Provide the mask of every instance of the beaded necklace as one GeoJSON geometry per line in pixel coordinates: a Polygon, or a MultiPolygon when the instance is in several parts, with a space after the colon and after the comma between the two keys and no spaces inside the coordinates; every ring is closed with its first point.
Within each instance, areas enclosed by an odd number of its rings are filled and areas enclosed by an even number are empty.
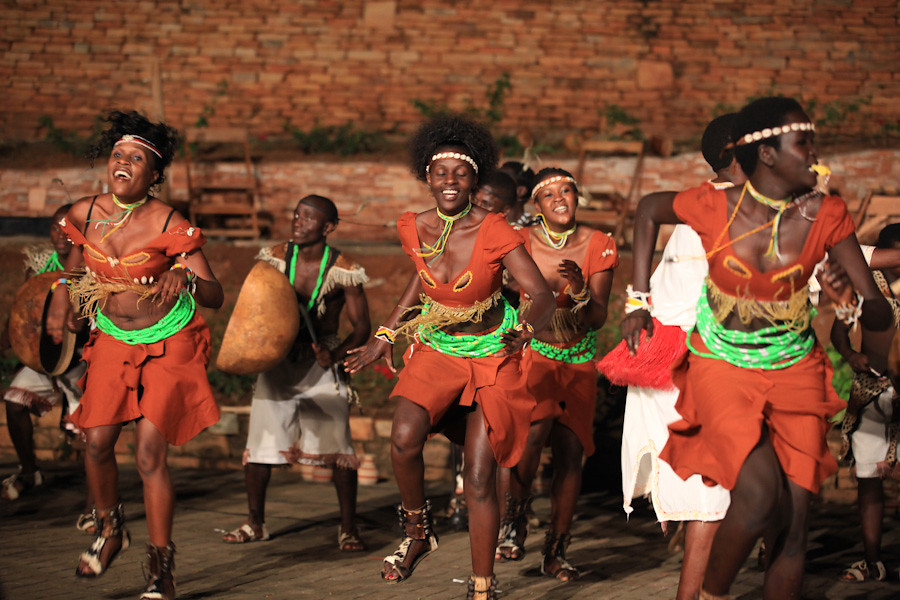
{"type": "Polygon", "coordinates": [[[773,221],[772,234],[769,245],[764,255],[768,258],[775,258],[779,256],[778,245],[779,228],[783,214],[790,205],[792,200],[791,196],[778,200],[770,198],[757,191],[749,180],[745,184],[745,188],[756,201],[768,207],[776,210],[777,214],[773,221]]]}
{"type": "Polygon", "coordinates": [[[442,232],[433,245],[424,244],[425,246],[414,251],[417,255],[423,258],[432,258],[426,263],[430,267],[444,251],[446,242],[449,236],[453,223],[467,215],[471,210],[472,206],[471,201],[461,212],[456,215],[448,216],[443,214],[438,207],[435,209],[439,218],[445,222],[442,232]]]}
{"type": "Polygon", "coordinates": [[[110,215],[105,219],[91,219],[87,221],[95,224],[95,228],[102,224],[103,226],[101,233],[100,243],[103,243],[107,237],[122,227],[134,211],[148,200],[148,196],[145,195],[143,199],[130,204],[121,202],[114,193],[112,198],[115,205],[124,210],[110,215]],[[106,230],[106,225],[113,225],[112,229],[107,233],[106,230]]]}
{"type": "Polygon", "coordinates": [[[561,362],[572,364],[577,364],[588,362],[593,359],[596,353],[596,333],[593,329],[589,331],[574,345],[564,347],[551,344],[536,339],[532,339],[529,343],[531,348],[547,358],[561,362]]]}
{"type": "Polygon", "coordinates": [[[546,243],[553,248],[558,250],[564,247],[567,241],[567,238],[576,231],[577,225],[574,225],[569,229],[563,232],[559,233],[552,231],[546,226],[544,215],[542,213],[538,213],[537,217],[539,219],[543,236],[546,243]]]}
{"type": "MultiPolygon", "coordinates": [[[[330,247],[325,245],[316,283],[306,309],[310,312],[315,304],[324,278],[324,275],[330,255],[330,247]]],[[[295,268],[298,255],[298,247],[294,244],[289,269],[289,282],[293,288],[295,281],[295,268]]]]}
{"type": "MultiPolygon", "coordinates": [[[[451,334],[440,329],[428,330],[420,330],[416,335],[421,342],[442,353],[452,356],[470,358],[481,358],[491,356],[505,347],[502,337],[503,333],[516,327],[518,320],[517,311],[504,299],[504,316],[500,325],[492,331],[487,333],[465,334],[451,334]]],[[[422,309],[423,313],[427,313],[431,303],[426,301],[422,309]]]]}

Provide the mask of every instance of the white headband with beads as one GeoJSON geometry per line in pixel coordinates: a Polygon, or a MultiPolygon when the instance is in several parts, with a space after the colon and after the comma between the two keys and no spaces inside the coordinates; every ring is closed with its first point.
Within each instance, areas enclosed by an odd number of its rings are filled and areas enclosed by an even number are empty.
{"type": "Polygon", "coordinates": [[[562,181],[568,182],[574,184],[572,185],[577,185],[576,181],[572,176],[567,176],[557,175],[543,180],[534,186],[532,193],[532,199],[535,198],[539,190],[551,184],[562,181]]]}
{"type": "Polygon", "coordinates": [[[813,123],[809,122],[800,123],[796,122],[777,127],[771,128],[766,128],[761,130],[746,134],[737,140],[735,145],[742,145],[756,142],[793,131],[815,131],[815,127],[813,123]]]}
{"type": "Polygon", "coordinates": [[[162,155],[158,149],[148,140],[140,136],[129,134],[125,134],[114,145],[114,147],[126,142],[135,143],[148,149],[159,158],[162,159],[162,155]]]}
{"type": "Polygon", "coordinates": [[[474,159],[464,153],[454,152],[441,152],[432,156],[426,168],[426,173],[430,173],[430,164],[437,160],[447,158],[452,158],[468,162],[473,168],[476,174],[478,173],[479,169],[474,159]]]}

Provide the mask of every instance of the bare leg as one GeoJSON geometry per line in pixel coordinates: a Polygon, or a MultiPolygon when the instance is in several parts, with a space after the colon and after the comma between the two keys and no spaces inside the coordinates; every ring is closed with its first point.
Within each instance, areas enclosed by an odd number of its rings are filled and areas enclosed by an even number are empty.
{"type": "Polygon", "coordinates": [[[731,504],[714,538],[702,589],[716,596],[726,595],[734,579],[759,537],[778,520],[783,494],[783,477],[780,465],[766,433],[764,431],[760,441],[744,462],[731,495],[731,504]]]}
{"type": "MultiPolygon", "coordinates": [[[[423,448],[430,429],[430,418],[426,410],[403,397],[396,397],[396,406],[392,423],[391,442],[391,457],[393,469],[400,493],[402,507],[410,512],[425,507],[423,448]]],[[[428,540],[412,539],[405,558],[401,564],[405,568],[410,567],[418,556],[428,549],[428,540]]],[[[386,559],[382,567],[382,576],[389,581],[398,580],[397,571],[386,559]]]]}
{"type": "Polygon", "coordinates": [[[553,530],[562,533],[569,532],[580,492],[582,480],[582,459],[584,451],[579,439],[572,430],[557,422],[553,424],[551,438],[553,477],[551,492],[551,520],[550,525],[553,530]]]}
{"type": "MultiPolygon", "coordinates": [[[[358,531],[356,525],[356,515],[358,484],[358,470],[335,467],[333,479],[338,499],[341,517],[341,532],[358,536],[358,531]]],[[[351,544],[346,550],[362,550],[366,547],[361,544],[351,544]]]]}
{"type": "Polygon", "coordinates": [[[146,419],[142,419],[136,424],[137,466],[143,482],[144,500],[150,543],[161,548],[168,546],[171,540],[174,506],[174,492],[167,460],[168,443],[162,433],[146,419]]]}
{"type": "Polygon", "coordinates": [[[494,555],[499,529],[499,510],[496,493],[496,474],[497,464],[488,438],[482,410],[479,405],[467,417],[465,452],[465,495],[469,513],[469,533],[473,572],[475,576],[493,577],[494,555]]]}
{"type": "Polygon", "coordinates": [[[21,465],[20,477],[32,485],[37,468],[33,436],[33,425],[30,413],[26,407],[20,404],[12,402],[6,402],[6,409],[7,425],[10,437],[21,465]]]}
{"type": "Polygon", "coordinates": [[[268,464],[254,463],[247,463],[244,470],[245,474],[245,485],[248,501],[248,523],[261,531],[261,527],[265,522],[265,507],[267,487],[271,476],[272,466],[268,464]]]}
{"type": "Polygon", "coordinates": [[[788,513],[781,521],[782,525],[780,533],[774,547],[770,550],[764,585],[764,598],[800,598],[803,579],[808,530],[808,506],[812,493],[787,480],[788,513]]]}
{"type": "MultiPolygon", "coordinates": [[[[88,497],[93,497],[100,519],[111,521],[109,514],[118,507],[118,495],[117,491],[118,473],[114,447],[121,430],[121,425],[108,425],[85,429],[86,441],[85,468],[88,490],[88,497]]],[[[105,569],[124,544],[122,535],[112,536],[110,526],[106,525],[97,533],[107,539],[98,558],[101,567],[105,569]]],[[[79,575],[91,576],[99,573],[82,558],[76,570],[79,575]]]]}
{"type": "Polygon", "coordinates": [[[696,521],[688,521],[685,528],[684,554],[677,593],[676,600],[686,600],[697,597],[700,591],[709,558],[714,537],[721,521],[708,522],[696,521]]]}
{"type": "Polygon", "coordinates": [[[871,565],[881,561],[881,548],[882,526],[884,507],[884,500],[883,481],[879,478],[859,478],[858,483],[858,500],[865,556],[866,561],[871,565]]]}

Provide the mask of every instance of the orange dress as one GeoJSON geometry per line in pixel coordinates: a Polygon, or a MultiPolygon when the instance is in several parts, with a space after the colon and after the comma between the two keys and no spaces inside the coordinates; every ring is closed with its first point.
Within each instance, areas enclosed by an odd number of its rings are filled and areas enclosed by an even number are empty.
{"type": "MultiPolygon", "coordinates": [[[[831,385],[832,367],[818,342],[811,352],[793,365],[782,369],[744,368],[721,360],[688,353],[673,366],[673,378],[681,392],[676,407],[682,419],[669,425],[670,437],[660,456],[684,479],[697,472],[710,484],[717,483],[732,490],[745,459],[758,442],[764,425],[786,476],[798,485],[815,493],[823,479],[836,471],[837,465],[825,442],[829,418],[845,407],[831,385]]],[[[725,293],[764,301],[784,300],[805,286],[816,265],[833,246],[847,238],[855,230],[844,203],[839,197],[825,197],[797,261],[779,270],[762,273],[741,261],[730,246],[709,258],[710,280],[725,293]]],[[[729,216],[725,193],[702,186],[682,193],[675,198],[674,209],[679,218],[699,234],[705,249],[709,252],[725,227],[729,216]]],[[[699,352],[709,351],[697,330],[691,333],[691,343],[699,352]]]]}
{"type": "MultiPolygon", "coordinates": [[[[581,363],[569,363],[550,358],[529,347],[527,351],[531,361],[528,374],[528,386],[538,403],[532,415],[532,422],[550,418],[555,419],[575,433],[584,449],[585,457],[594,454],[593,425],[596,405],[597,383],[597,373],[593,360],[581,363]]],[[[586,283],[594,273],[615,269],[618,265],[618,255],[615,242],[608,234],[598,231],[592,233],[584,259],[579,263],[586,283]]],[[[576,304],[567,293],[567,285],[554,291],[558,311],[572,311],[576,304]]],[[[582,339],[578,338],[565,344],[547,344],[563,348],[573,346],[582,339]]],[[[531,252],[531,236],[524,230],[527,251],[531,252]]],[[[589,331],[586,335],[596,335],[595,331],[589,331]]]]}
{"type": "MultiPolygon", "coordinates": [[[[524,449],[535,401],[527,389],[525,365],[521,353],[503,357],[467,358],[447,355],[417,339],[404,354],[405,366],[391,395],[406,398],[428,411],[433,431],[441,429],[441,420],[454,406],[469,407],[477,403],[482,409],[487,435],[497,462],[504,467],[515,467],[524,449]]],[[[399,218],[397,225],[402,247],[414,263],[426,293],[432,300],[451,307],[467,307],[491,297],[502,286],[503,257],[523,243],[521,236],[498,214],[487,214],[480,226],[470,260],[462,272],[446,284],[438,281],[415,251],[422,247],[416,228],[416,213],[406,212],[399,218]]]]}
{"type": "MultiPolygon", "coordinates": [[[[210,334],[203,318],[196,312],[191,321],[180,331],[158,342],[147,344],[128,344],[96,329],[92,331],[81,358],[87,363],[87,371],[78,383],[84,392],[80,406],[70,419],[80,428],[118,424],[145,417],[162,432],[169,443],[176,445],[183,444],[219,419],[219,410],[210,388],[206,372],[209,354],[210,334]]],[[[89,242],[80,231],[64,220],[62,229],[74,244],[82,247],[85,264],[101,281],[156,279],[174,263],[174,257],[197,249],[206,242],[201,230],[184,223],[162,233],[143,249],[122,257],[109,257],[89,242]]]]}

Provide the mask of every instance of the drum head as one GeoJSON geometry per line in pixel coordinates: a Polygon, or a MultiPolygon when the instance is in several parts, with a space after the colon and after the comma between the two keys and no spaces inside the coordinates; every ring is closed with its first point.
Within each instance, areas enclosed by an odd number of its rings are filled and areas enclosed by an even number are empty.
{"type": "Polygon", "coordinates": [[[75,347],[75,333],[64,329],[63,342],[55,345],[45,331],[45,320],[51,297],[50,288],[60,275],[57,271],[37,275],[27,280],[17,291],[10,314],[9,331],[10,343],[15,354],[23,363],[34,370],[51,375],[58,375],[66,371],[71,363],[75,347]]]}

